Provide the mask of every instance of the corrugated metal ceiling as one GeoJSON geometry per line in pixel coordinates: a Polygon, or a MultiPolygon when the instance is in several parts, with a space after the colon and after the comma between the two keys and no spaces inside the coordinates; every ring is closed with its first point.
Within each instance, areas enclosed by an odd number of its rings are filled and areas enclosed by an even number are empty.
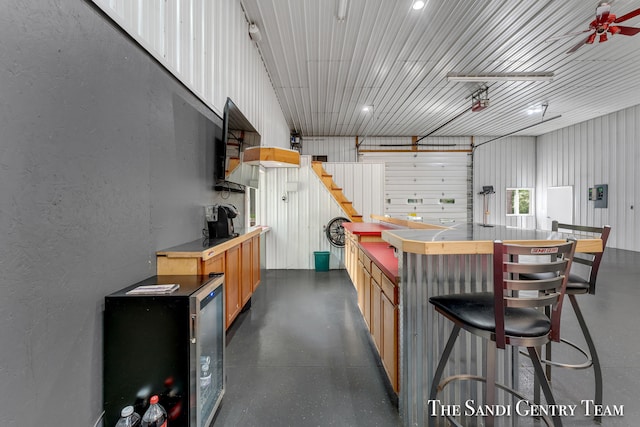
{"type": "MultiPolygon", "coordinates": [[[[258,44],[290,128],[306,136],[328,135],[345,136],[417,136],[504,135],[553,117],[562,116],[520,132],[525,135],[537,135],[638,104],[640,99],[640,37],[610,36],[608,42],[586,45],[570,56],[564,53],[579,41],[580,37],[545,42],[547,38],[568,32],[586,29],[594,18],[597,2],[578,0],[430,0],[420,12],[411,9],[412,0],[347,0],[346,20],[340,21],[336,18],[339,0],[241,0],[248,19],[259,27],[262,39],[258,44]],[[449,82],[445,76],[450,72],[468,73],[523,72],[554,72],[556,77],[550,82],[488,82],[490,106],[481,112],[471,112],[471,94],[483,84],[449,82]],[[527,108],[547,103],[546,113],[527,114],[527,108]],[[364,105],[373,106],[373,113],[362,113],[364,105]]],[[[619,0],[611,4],[611,12],[620,16],[640,6],[640,1],[619,0]]],[[[640,28],[640,16],[624,23],[640,28]]]]}

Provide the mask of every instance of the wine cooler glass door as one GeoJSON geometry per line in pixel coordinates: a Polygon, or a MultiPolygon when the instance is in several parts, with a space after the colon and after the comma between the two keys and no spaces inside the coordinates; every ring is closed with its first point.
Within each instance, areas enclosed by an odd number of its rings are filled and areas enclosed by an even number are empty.
{"type": "Polygon", "coordinates": [[[197,323],[196,350],[197,357],[196,364],[197,390],[196,388],[197,401],[196,418],[198,427],[205,427],[209,425],[218,407],[224,391],[224,350],[225,344],[224,327],[223,286],[221,285],[215,289],[207,292],[199,302],[199,307],[197,323]]]}

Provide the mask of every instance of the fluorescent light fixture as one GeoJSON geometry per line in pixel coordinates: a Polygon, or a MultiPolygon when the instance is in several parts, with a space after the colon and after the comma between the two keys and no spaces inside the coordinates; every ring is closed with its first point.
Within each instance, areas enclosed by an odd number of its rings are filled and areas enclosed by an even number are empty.
{"type": "Polygon", "coordinates": [[[419,10],[425,7],[426,2],[422,0],[417,0],[413,2],[412,8],[415,10],[419,10]]]}
{"type": "Polygon", "coordinates": [[[338,2],[337,17],[338,21],[343,21],[346,19],[347,7],[347,0],[339,0],[338,2]]]}
{"type": "Polygon", "coordinates": [[[456,73],[452,72],[447,74],[448,81],[461,82],[478,82],[501,81],[552,81],[554,77],[554,72],[538,72],[528,73],[524,72],[502,73],[490,73],[474,74],[456,73]]]}

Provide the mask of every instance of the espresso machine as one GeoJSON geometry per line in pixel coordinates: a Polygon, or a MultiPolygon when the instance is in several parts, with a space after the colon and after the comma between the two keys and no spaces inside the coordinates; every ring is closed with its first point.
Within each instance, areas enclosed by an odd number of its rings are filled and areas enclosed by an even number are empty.
{"type": "Polygon", "coordinates": [[[238,211],[236,207],[230,204],[218,204],[205,207],[205,218],[207,223],[208,235],[209,239],[222,238],[236,237],[237,235],[234,231],[233,219],[238,215],[238,211]]]}

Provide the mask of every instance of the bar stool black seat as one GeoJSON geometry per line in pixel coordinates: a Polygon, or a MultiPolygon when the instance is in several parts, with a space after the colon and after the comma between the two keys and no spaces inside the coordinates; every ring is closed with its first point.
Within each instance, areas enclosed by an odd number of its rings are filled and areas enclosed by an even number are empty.
{"type": "MultiPolygon", "coordinates": [[[[494,242],[493,261],[493,293],[486,292],[433,296],[429,300],[437,312],[453,322],[454,326],[441,356],[432,381],[429,400],[434,401],[445,386],[456,380],[478,380],[486,383],[484,405],[494,405],[496,400],[496,387],[523,398],[522,394],[506,385],[496,383],[496,359],[497,349],[505,349],[506,345],[521,347],[526,347],[533,364],[535,375],[543,390],[547,405],[556,405],[537,350],[550,341],[560,341],[559,329],[562,304],[571,263],[575,249],[575,241],[571,240],[561,244],[538,246],[506,244],[499,241],[494,242]],[[461,329],[488,340],[486,348],[486,377],[458,374],[442,379],[444,370],[461,329]],[[519,274],[544,274],[550,277],[525,280],[520,279],[519,274]],[[542,307],[550,307],[549,316],[538,308],[542,307]]],[[[562,426],[560,416],[553,416],[553,426],[562,426]]],[[[487,416],[485,426],[492,426],[495,420],[492,416],[487,416]]],[[[434,426],[436,418],[431,416],[428,424],[434,426]]],[[[549,425],[549,419],[543,419],[549,425]]],[[[456,425],[455,420],[448,419],[456,425]]]]}
{"type": "MultiPolygon", "coordinates": [[[[561,341],[575,349],[585,357],[585,361],[581,363],[566,363],[552,360],[551,344],[547,344],[542,362],[547,366],[546,374],[548,380],[551,380],[551,366],[574,369],[584,369],[593,367],[595,387],[594,405],[603,405],[603,380],[601,366],[594,342],[577,299],[575,295],[595,294],[597,277],[599,269],[611,230],[611,226],[596,227],[568,224],[552,221],[552,231],[569,232],[579,237],[598,238],[602,239],[602,251],[594,253],[576,252],[573,261],[574,271],[584,264],[586,271],[579,273],[570,272],[566,292],[581,329],[587,348],[586,350],[575,343],[564,338],[561,341]]],[[[601,416],[595,415],[595,421],[601,421],[601,416]]],[[[530,276],[540,278],[544,275],[538,274],[530,276]]],[[[531,277],[525,274],[525,278],[531,277]]]]}

